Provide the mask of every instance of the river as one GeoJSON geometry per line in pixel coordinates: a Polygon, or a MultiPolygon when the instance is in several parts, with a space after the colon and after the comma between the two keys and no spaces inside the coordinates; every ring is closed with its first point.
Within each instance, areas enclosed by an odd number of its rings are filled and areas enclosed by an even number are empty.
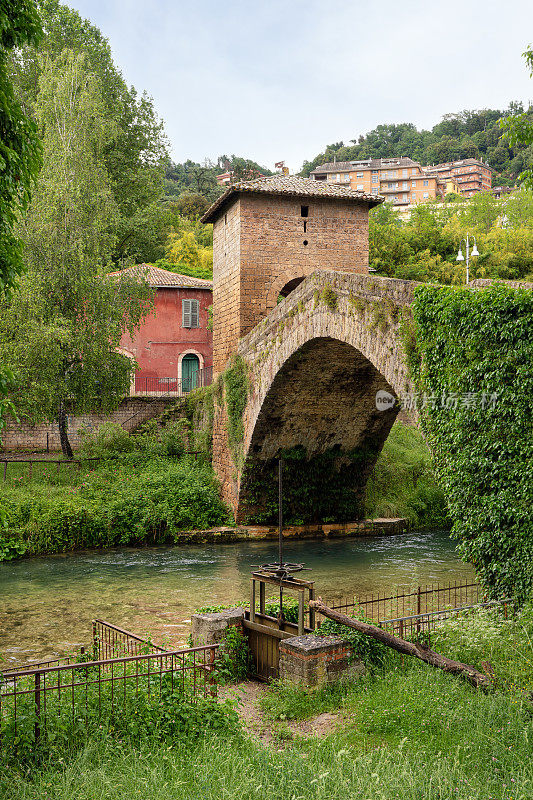
{"type": "MultiPolygon", "coordinates": [[[[0,564],[0,653],[4,659],[4,666],[63,654],[82,644],[89,645],[92,618],[98,617],[142,635],[150,635],[155,642],[184,643],[188,634],[191,612],[203,605],[228,604],[248,597],[251,567],[277,560],[277,547],[275,542],[246,542],[235,544],[167,547],[137,549],[124,548],[101,552],[85,552],[42,558],[28,559],[0,564]]],[[[447,532],[419,532],[403,535],[349,539],[285,542],[285,560],[304,562],[312,571],[303,573],[303,577],[314,580],[317,591],[328,598],[435,582],[444,583],[473,576],[472,567],[460,561],[447,532]]]]}

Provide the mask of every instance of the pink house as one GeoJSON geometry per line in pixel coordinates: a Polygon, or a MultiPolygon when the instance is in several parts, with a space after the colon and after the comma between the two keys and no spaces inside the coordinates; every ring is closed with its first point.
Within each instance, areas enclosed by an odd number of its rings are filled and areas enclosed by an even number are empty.
{"type": "Polygon", "coordinates": [[[211,383],[212,367],[212,334],[209,323],[209,308],[212,304],[212,281],[178,274],[146,264],[140,264],[111,275],[145,276],[155,291],[154,308],[141,324],[140,328],[133,339],[127,333],[121,338],[120,350],[138,363],[131,394],[142,395],[185,393],[199,386],[211,383]]]}

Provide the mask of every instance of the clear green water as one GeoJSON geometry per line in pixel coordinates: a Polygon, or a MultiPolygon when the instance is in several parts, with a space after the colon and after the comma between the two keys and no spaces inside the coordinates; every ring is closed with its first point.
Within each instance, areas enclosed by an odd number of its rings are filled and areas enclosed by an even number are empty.
{"type": "MultiPolygon", "coordinates": [[[[277,559],[277,545],[271,541],[235,544],[137,549],[120,549],[99,553],[87,552],[0,564],[0,651],[6,664],[34,660],[68,652],[75,646],[90,643],[91,619],[98,617],[142,635],[150,634],[155,642],[183,643],[188,635],[190,615],[199,606],[228,603],[248,597],[250,568],[277,559]]],[[[314,580],[317,591],[327,597],[363,594],[396,587],[436,582],[442,583],[473,576],[472,568],[458,559],[452,542],[445,532],[415,532],[408,535],[285,543],[285,559],[304,563],[313,570],[303,576],[314,580]]]]}

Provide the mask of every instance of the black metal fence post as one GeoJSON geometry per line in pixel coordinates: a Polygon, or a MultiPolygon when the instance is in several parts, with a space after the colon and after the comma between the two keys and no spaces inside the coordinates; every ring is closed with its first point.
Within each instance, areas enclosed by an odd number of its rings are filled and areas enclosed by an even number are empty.
{"type": "Polygon", "coordinates": [[[40,743],[41,733],[41,673],[36,671],[34,682],[35,717],[34,732],[34,738],[36,747],[40,743]]]}

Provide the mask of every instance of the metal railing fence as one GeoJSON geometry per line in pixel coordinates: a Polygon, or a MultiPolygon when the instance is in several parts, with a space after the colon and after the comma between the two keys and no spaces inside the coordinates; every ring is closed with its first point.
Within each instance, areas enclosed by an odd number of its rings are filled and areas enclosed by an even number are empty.
{"type": "Polygon", "coordinates": [[[460,582],[456,581],[445,585],[435,584],[420,586],[413,590],[394,594],[390,592],[377,593],[361,597],[335,598],[323,601],[330,607],[349,615],[359,611],[371,622],[376,623],[394,618],[405,618],[412,615],[427,614],[445,609],[481,603],[483,599],[483,588],[477,583],[473,581],[460,582]]]}
{"type": "Polygon", "coordinates": [[[0,673],[0,748],[17,746],[21,740],[36,746],[43,742],[45,736],[56,736],[59,730],[71,739],[86,735],[104,717],[108,720],[116,719],[118,714],[134,713],[142,697],[147,698],[158,696],[162,699],[169,694],[177,694],[193,702],[200,697],[215,697],[217,690],[214,661],[218,644],[199,647],[127,656],[100,660],[71,662],[36,668],[20,668],[0,673]]]}
{"type": "Polygon", "coordinates": [[[14,458],[8,458],[0,459],[0,463],[2,466],[3,482],[6,482],[8,475],[8,465],[11,465],[11,472],[13,472],[13,465],[21,464],[28,465],[18,477],[19,481],[25,479],[29,481],[33,480],[34,474],[33,470],[34,465],[38,465],[39,471],[42,476],[43,468],[46,472],[48,477],[53,477],[55,471],[55,476],[59,478],[63,467],[76,468],[80,473],[85,463],[92,462],[98,462],[102,461],[102,457],[85,457],[74,459],[25,458],[12,457],[14,458]]]}
{"type": "Polygon", "coordinates": [[[499,606],[503,608],[504,617],[507,618],[509,605],[513,602],[512,598],[455,607],[427,613],[412,615],[401,618],[382,620],[378,623],[380,627],[402,638],[408,638],[423,632],[428,633],[428,645],[431,640],[431,631],[435,630],[439,624],[448,619],[457,618],[479,609],[499,606]]]}
{"type": "Polygon", "coordinates": [[[110,659],[122,656],[134,656],[152,653],[162,653],[167,652],[169,648],[163,648],[126,630],[100,619],[95,619],[92,627],[93,643],[93,658],[97,661],[110,659]]]}
{"type": "Polygon", "coordinates": [[[213,367],[211,366],[200,369],[189,377],[181,380],[176,377],[167,377],[135,375],[135,381],[134,394],[144,396],[183,396],[198,388],[208,386],[212,383],[213,367]]]}

